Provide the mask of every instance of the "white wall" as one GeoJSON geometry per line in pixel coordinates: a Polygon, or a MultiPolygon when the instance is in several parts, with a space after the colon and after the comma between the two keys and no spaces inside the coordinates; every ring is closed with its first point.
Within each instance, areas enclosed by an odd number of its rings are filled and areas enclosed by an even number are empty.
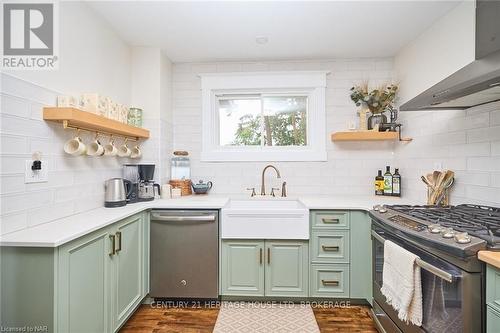
{"type": "Polygon", "coordinates": [[[474,60],[475,56],[475,1],[465,1],[459,5],[436,22],[418,37],[400,50],[395,58],[395,72],[401,87],[399,95],[401,105],[442,80],[474,60]]]}
{"type": "Polygon", "coordinates": [[[171,93],[172,65],[169,59],[158,48],[146,47],[132,47],[132,56],[131,99],[132,105],[141,107],[143,110],[143,126],[151,131],[151,137],[140,145],[144,153],[141,163],[153,163],[156,165],[155,172],[155,180],[163,183],[167,181],[169,174],[169,161],[168,156],[171,151],[172,137],[172,112],[171,108],[172,98],[171,93]]]}
{"type": "Polygon", "coordinates": [[[116,35],[100,17],[84,2],[61,1],[59,5],[60,17],[59,42],[60,49],[59,64],[59,69],[52,71],[7,71],[7,72],[51,90],[68,94],[79,94],[83,92],[97,92],[104,94],[121,103],[126,104],[130,102],[130,47],[116,35]]]}
{"type": "MultiPolygon", "coordinates": [[[[327,137],[328,162],[286,162],[274,163],[280,170],[284,179],[289,183],[289,195],[311,194],[372,195],[374,178],[378,169],[384,169],[386,165],[399,168],[403,176],[403,194],[417,203],[425,203],[427,189],[419,177],[439,167],[456,171],[456,183],[452,195],[452,203],[472,202],[494,205],[500,205],[500,102],[462,111],[402,112],[399,119],[403,124],[403,135],[413,137],[414,141],[408,144],[396,142],[354,142],[332,143],[327,137]]],[[[241,194],[248,187],[260,187],[260,174],[266,163],[204,163],[200,161],[201,139],[201,94],[198,73],[205,72],[276,70],[331,70],[327,83],[327,134],[346,129],[348,121],[355,118],[356,108],[349,98],[349,88],[354,84],[369,79],[371,83],[390,81],[392,77],[392,61],[388,59],[347,60],[282,62],[250,63],[191,63],[174,65],[173,85],[174,97],[174,148],[188,150],[191,154],[193,179],[213,180],[214,184],[213,192],[241,194]]],[[[269,172],[267,181],[275,181],[273,172],[269,172]]]]}
{"type": "Polygon", "coordinates": [[[427,173],[440,165],[444,168],[454,170],[456,174],[456,181],[452,193],[452,203],[479,203],[496,206],[500,206],[500,101],[460,111],[437,111],[405,112],[401,114],[401,119],[404,125],[404,135],[414,137],[414,142],[398,146],[396,150],[396,158],[404,173],[403,191],[410,197],[419,200],[424,200],[426,196],[425,188],[419,176],[427,173]]]}
{"type": "MultiPolygon", "coordinates": [[[[83,3],[62,2],[60,7],[61,21],[60,45],[61,49],[61,61],[59,71],[22,71],[10,72],[17,77],[2,73],[0,80],[0,166],[0,234],[22,229],[80,212],[103,206],[104,194],[104,181],[109,178],[121,176],[123,163],[129,162],[125,159],[111,158],[72,157],[63,153],[63,143],[73,136],[75,132],[63,130],[60,124],[46,122],[42,120],[42,107],[55,105],[57,94],[74,94],[89,91],[106,94],[118,101],[129,103],[131,95],[131,49],[121,40],[83,3]],[[31,154],[35,151],[40,151],[49,168],[49,183],[25,184],[24,179],[25,160],[31,160],[31,154]]],[[[145,150],[143,159],[147,159],[153,154],[145,150]]],[[[83,133],[83,139],[87,142],[93,138],[83,133]]],[[[158,142],[159,132],[153,134],[158,142]]]]}
{"type": "MultiPolygon", "coordinates": [[[[327,79],[326,100],[327,122],[327,144],[328,162],[287,162],[273,163],[280,169],[283,179],[287,181],[290,195],[307,194],[347,194],[351,195],[362,194],[369,195],[373,193],[372,183],[378,169],[383,169],[387,165],[393,165],[393,152],[396,144],[389,142],[359,142],[335,144],[328,139],[332,132],[346,129],[349,120],[355,119],[357,108],[349,98],[349,90],[352,85],[368,79],[374,84],[392,81],[392,59],[354,59],[350,60],[298,61],[254,63],[249,62],[197,63],[174,64],[173,84],[174,104],[174,149],[190,151],[192,166],[192,180],[211,180],[215,183],[212,192],[242,194],[248,186],[260,188],[260,175],[263,168],[267,163],[263,162],[247,163],[209,163],[200,161],[202,123],[201,122],[201,97],[199,72],[225,72],[273,70],[328,70],[332,72],[327,79]]],[[[268,172],[269,181],[274,180],[274,173],[268,172]]]]}

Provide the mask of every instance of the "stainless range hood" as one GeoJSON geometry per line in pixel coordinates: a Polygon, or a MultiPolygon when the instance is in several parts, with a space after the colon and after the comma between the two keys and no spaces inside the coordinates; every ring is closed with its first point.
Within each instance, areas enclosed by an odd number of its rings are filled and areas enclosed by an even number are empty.
{"type": "Polygon", "coordinates": [[[476,0],[476,46],[475,54],[477,59],[416,97],[401,105],[400,111],[452,109],[463,109],[500,100],[500,1],[482,0],[476,0]]]}

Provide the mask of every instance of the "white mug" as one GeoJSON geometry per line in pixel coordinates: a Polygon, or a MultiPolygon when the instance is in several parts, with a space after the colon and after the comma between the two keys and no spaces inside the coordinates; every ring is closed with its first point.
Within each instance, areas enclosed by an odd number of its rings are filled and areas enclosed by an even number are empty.
{"type": "Polygon", "coordinates": [[[131,149],[128,147],[126,143],[124,143],[120,148],[119,146],[118,152],[118,156],[123,157],[130,157],[131,153],[131,149]]]}
{"type": "Polygon", "coordinates": [[[84,144],[79,136],[77,136],[65,143],[64,148],[65,152],[74,156],[77,156],[85,154],[86,150],[86,145],[84,144]]]}
{"type": "Polygon", "coordinates": [[[165,184],[161,186],[161,199],[171,199],[172,197],[172,196],[171,192],[172,188],[170,184],[165,184]]]}
{"type": "Polygon", "coordinates": [[[93,142],[88,145],[87,150],[87,155],[92,156],[102,156],[104,153],[104,146],[102,145],[101,144],[98,139],[95,139],[93,142]]]}
{"type": "Polygon", "coordinates": [[[118,153],[118,148],[114,145],[114,141],[111,140],[109,143],[104,146],[104,155],[107,156],[116,156],[118,153]]]}
{"type": "Polygon", "coordinates": [[[131,149],[131,153],[130,157],[134,159],[139,158],[142,156],[142,153],[138,145],[136,146],[135,147],[131,149]]]}

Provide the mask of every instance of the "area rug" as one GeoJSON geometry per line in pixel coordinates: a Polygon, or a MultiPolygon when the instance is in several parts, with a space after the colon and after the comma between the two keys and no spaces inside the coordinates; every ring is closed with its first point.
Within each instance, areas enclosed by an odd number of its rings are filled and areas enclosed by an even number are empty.
{"type": "Polygon", "coordinates": [[[259,333],[287,333],[291,332],[320,333],[311,305],[299,304],[266,303],[250,302],[222,302],[213,333],[248,333],[252,332],[259,333]]]}

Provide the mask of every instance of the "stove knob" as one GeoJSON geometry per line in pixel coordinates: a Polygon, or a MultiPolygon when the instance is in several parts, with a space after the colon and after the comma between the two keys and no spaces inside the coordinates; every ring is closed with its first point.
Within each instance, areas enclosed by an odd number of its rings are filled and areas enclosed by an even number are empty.
{"type": "Polygon", "coordinates": [[[432,224],[428,226],[428,228],[430,232],[435,234],[439,233],[444,229],[438,224],[432,224]]]}
{"type": "Polygon", "coordinates": [[[445,238],[453,238],[455,235],[455,231],[451,228],[447,228],[442,231],[442,237],[445,238]]]}
{"type": "Polygon", "coordinates": [[[471,242],[471,238],[468,234],[467,232],[462,232],[464,233],[459,233],[455,235],[455,241],[460,244],[466,244],[471,242]]]}

